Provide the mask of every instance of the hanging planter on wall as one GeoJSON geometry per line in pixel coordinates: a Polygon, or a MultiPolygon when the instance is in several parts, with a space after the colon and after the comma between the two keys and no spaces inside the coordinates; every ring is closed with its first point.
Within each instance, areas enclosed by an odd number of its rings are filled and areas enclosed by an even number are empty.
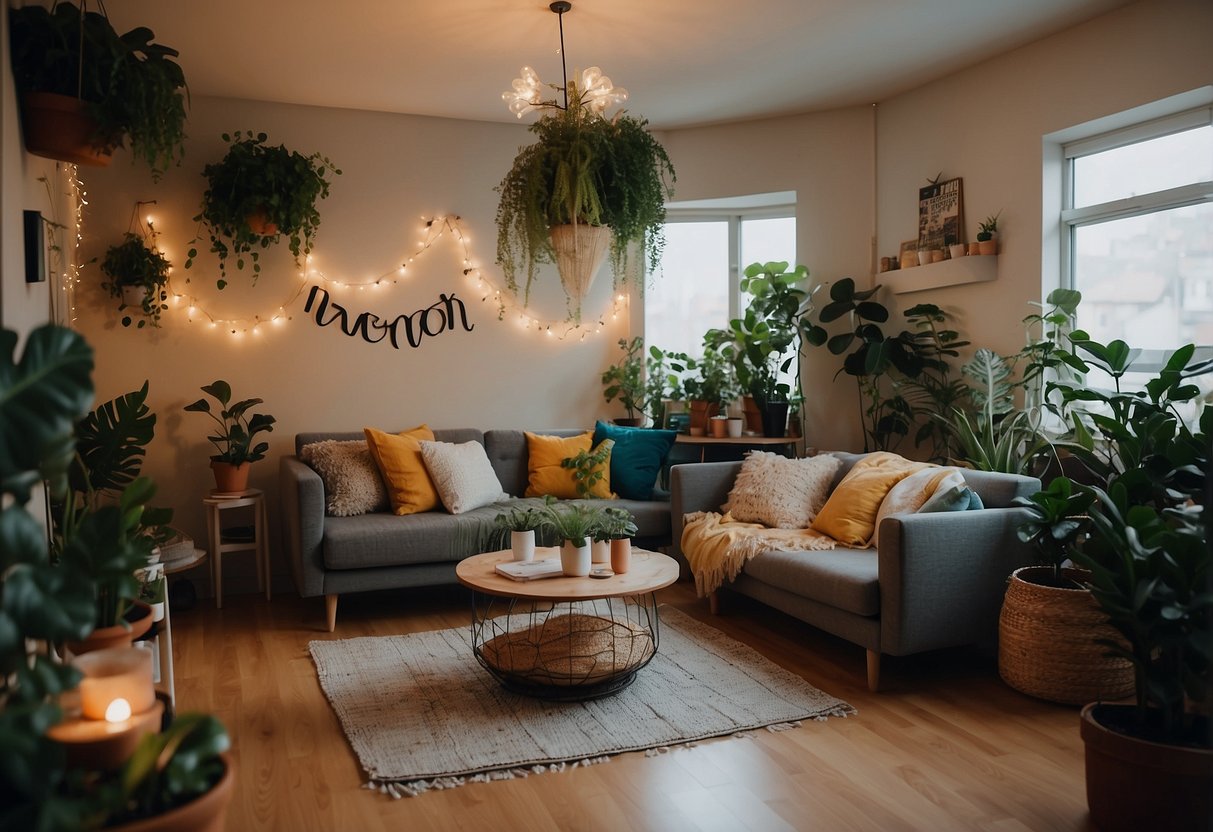
{"type": "MultiPolygon", "coordinates": [[[[254,283],[260,272],[259,252],[285,234],[298,266],[310,252],[321,219],[315,204],[329,195],[329,174],[341,175],[329,159],[318,153],[305,156],[282,145],[266,145],[267,135],[238,132],[221,136],[230,146],[221,162],[206,165],[203,172],[208,182],[200,212],[194,219],[205,229],[211,244],[209,249],[219,257],[220,275],[216,285],[222,290],[226,285],[228,259],[234,256],[237,269],[244,269],[246,256],[251,264],[254,283]]],[[[185,264],[187,269],[193,266],[199,250],[191,246],[185,264]]]]}
{"type": "Polygon", "coordinates": [[[125,328],[136,322],[136,328],[142,328],[146,325],[159,326],[161,313],[167,309],[167,280],[172,265],[156,245],[156,232],[150,220],[145,223],[138,220],[139,207],[146,203],[136,203],[129,230],[124,236],[123,242],[109,247],[100,268],[108,279],[102,284],[111,296],[121,301],[118,311],[137,310],[144,316],[135,322],[131,314],[124,315],[121,322],[125,328]],[[138,223],[139,234],[133,230],[138,223]]]}
{"type": "Polygon", "coordinates": [[[182,159],[185,115],[185,78],[179,65],[171,59],[178,56],[177,50],[152,42],[155,33],[143,26],[118,36],[104,13],[87,12],[87,2],[78,6],[65,2],[55,4],[51,10],[33,4],[10,10],[12,68],[21,103],[22,123],[27,151],[34,154],[77,164],[107,166],[114,150],[130,139],[132,154],[146,163],[156,178],[169,165],[182,159]]]}
{"type": "MultiPolygon", "coordinates": [[[[543,86],[534,70],[527,66],[503,97],[518,117],[537,108],[546,112],[530,129],[539,141],[521,149],[507,175],[497,187],[500,198],[496,219],[498,234],[497,258],[511,292],[519,293],[519,271],[525,274],[521,293],[526,304],[539,264],[556,262],[569,298],[571,318],[580,320],[580,303],[605,255],[599,249],[608,249],[616,282],[627,280],[629,247],[637,245],[650,272],[657,268],[664,243],[662,228],[675,171],[663,147],[647,129],[647,121],[618,113],[610,120],[603,115],[606,108],[627,99],[627,91],[614,87],[597,66],[584,70],[579,80],[567,79],[564,85],[550,85],[564,100],[542,100],[543,86]],[[562,225],[575,225],[578,243],[571,247],[562,242],[569,233],[555,230],[562,225]],[[595,243],[582,242],[582,227],[598,229],[595,243]]],[[[549,8],[561,16],[572,8],[570,2],[554,2],[549,8]]]]}

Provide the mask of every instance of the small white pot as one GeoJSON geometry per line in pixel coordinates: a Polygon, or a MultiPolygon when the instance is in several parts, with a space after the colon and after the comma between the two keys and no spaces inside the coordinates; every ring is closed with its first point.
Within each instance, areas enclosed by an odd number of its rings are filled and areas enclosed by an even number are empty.
{"type": "Polygon", "coordinates": [[[954,259],[966,256],[966,248],[965,244],[952,244],[950,247],[950,254],[952,259],[954,259]]]}
{"type": "Polygon", "coordinates": [[[591,562],[594,564],[605,564],[610,562],[610,540],[605,541],[593,541],[591,545],[591,562]]]}
{"type": "Polygon", "coordinates": [[[121,287],[122,298],[122,302],[125,306],[135,308],[140,308],[148,293],[145,287],[141,285],[125,285],[121,287]]]}
{"type": "Polygon", "coordinates": [[[535,531],[530,529],[525,531],[511,531],[511,548],[514,562],[533,562],[535,551],[535,531]]]}
{"type": "Polygon", "coordinates": [[[574,546],[570,541],[566,540],[562,543],[560,556],[563,574],[567,576],[582,577],[588,576],[591,568],[591,548],[587,539],[583,546],[574,546]]]}
{"type": "Polygon", "coordinates": [[[728,419],[727,432],[728,437],[733,438],[737,438],[742,436],[744,421],[741,417],[731,417],[728,419]]]}

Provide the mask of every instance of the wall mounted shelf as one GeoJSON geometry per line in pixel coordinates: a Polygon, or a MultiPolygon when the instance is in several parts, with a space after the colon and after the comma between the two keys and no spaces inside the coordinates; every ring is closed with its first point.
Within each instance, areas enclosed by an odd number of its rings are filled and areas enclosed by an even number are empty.
{"type": "Polygon", "coordinates": [[[999,257],[995,255],[974,255],[903,269],[893,270],[876,275],[876,281],[885,285],[898,294],[963,284],[993,281],[997,278],[999,257]]]}

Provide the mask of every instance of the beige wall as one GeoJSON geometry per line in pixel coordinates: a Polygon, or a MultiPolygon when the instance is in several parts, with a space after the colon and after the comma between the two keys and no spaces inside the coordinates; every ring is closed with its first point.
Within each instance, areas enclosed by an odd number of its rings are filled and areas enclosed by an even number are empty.
{"type": "MultiPolygon", "coordinates": [[[[981,344],[1012,352],[1022,342],[1018,321],[1040,293],[1045,256],[1039,229],[1052,227],[1042,210],[1042,137],[1048,133],[1213,81],[1213,55],[1205,42],[1213,12],[1205,0],[1153,0],[1133,5],[879,105],[875,129],[871,107],[667,133],[662,136],[679,173],[677,199],[686,200],[795,189],[798,196],[798,257],[819,281],[848,276],[870,286],[873,233],[885,255],[916,233],[916,188],[939,171],[964,178],[969,233],[981,217],[1001,209],[1005,248],[997,282],[898,296],[904,305],[930,299],[957,312],[963,331],[981,344]]],[[[301,297],[288,304],[289,324],[238,340],[170,311],[160,331],[122,329],[112,301],[99,294],[96,265],[85,270],[80,327],[98,350],[98,394],[107,399],[151,379],[151,405],[161,419],[146,469],[161,485],[161,502],[176,506],[180,525],[202,539],[200,498],[210,486],[205,418],[180,411],[206,382],[225,377],[240,397],[260,396],[278,420],[269,459],[256,467],[252,483],[271,492],[271,525],[277,525],[276,464],[297,431],[409,426],[424,420],[434,426],[523,427],[586,425],[614,410],[602,403],[597,374],[615,358],[615,341],[630,332],[626,320],[611,322],[599,336],[559,343],[499,320],[464,279],[459,251],[441,244],[418,260],[411,278],[377,291],[335,293],[334,300],[387,317],[428,306],[445,290],[466,299],[475,331],[448,333],[413,350],[355,341],[304,317],[301,297]]],[[[121,237],[136,199],[157,199],[154,211],[166,250],[180,267],[203,186],[201,167],[222,155],[221,131],[252,128],[302,151],[321,150],[344,168],[322,210],[316,264],[328,274],[354,280],[385,273],[414,249],[422,214],[459,213],[467,225],[474,260],[493,278],[495,186],[528,136],[523,127],[194,97],[187,161],[157,185],[120,155],[110,170],[82,172],[90,193],[85,229],[85,254],[95,256],[121,237]]],[[[222,294],[213,289],[213,264],[174,272],[174,284],[219,318],[271,315],[294,295],[300,280],[281,250],[268,258],[260,283],[251,289],[239,274],[222,294]]],[[[837,360],[815,350],[805,364],[810,444],[824,448],[859,448],[854,385],[832,379],[837,360]]],[[[19,198],[11,183],[12,153],[4,153],[4,300],[23,293],[8,236],[19,198]]],[[[548,318],[563,317],[561,294],[547,274],[549,292],[536,299],[548,318]]],[[[605,271],[586,309],[604,309],[611,294],[605,271]]],[[[9,98],[4,123],[6,152],[12,145],[9,98]]]]}

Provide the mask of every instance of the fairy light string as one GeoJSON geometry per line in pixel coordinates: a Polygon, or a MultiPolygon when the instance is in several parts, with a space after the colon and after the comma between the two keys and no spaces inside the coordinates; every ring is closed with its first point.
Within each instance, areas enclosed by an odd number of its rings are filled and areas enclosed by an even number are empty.
{"type": "MultiPolygon", "coordinates": [[[[311,284],[318,285],[334,294],[374,292],[411,277],[413,263],[449,234],[459,247],[463,275],[482,303],[496,306],[498,320],[513,322],[522,329],[554,340],[585,339],[600,332],[627,312],[628,298],[627,293],[615,293],[607,309],[598,317],[579,321],[561,320],[544,320],[534,316],[515,294],[499,285],[486,275],[473,258],[468,232],[457,214],[422,218],[423,228],[416,249],[397,266],[377,276],[359,280],[330,276],[320,269],[314,255],[307,256],[299,273],[300,282],[270,311],[239,318],[227,318],[211,313],[195,293],[176,289],[170,269],[168,284],[171,308],[182,310],[188,322],[200,322],[210,328],[225,331],[234,338],[242,338],[246,335],[259,336],[264,327],[280,327],[294,317],[289,311],[311,284]]],[[[145,224],[151,228],[153,219],[146,217],[145,224]]]]}

